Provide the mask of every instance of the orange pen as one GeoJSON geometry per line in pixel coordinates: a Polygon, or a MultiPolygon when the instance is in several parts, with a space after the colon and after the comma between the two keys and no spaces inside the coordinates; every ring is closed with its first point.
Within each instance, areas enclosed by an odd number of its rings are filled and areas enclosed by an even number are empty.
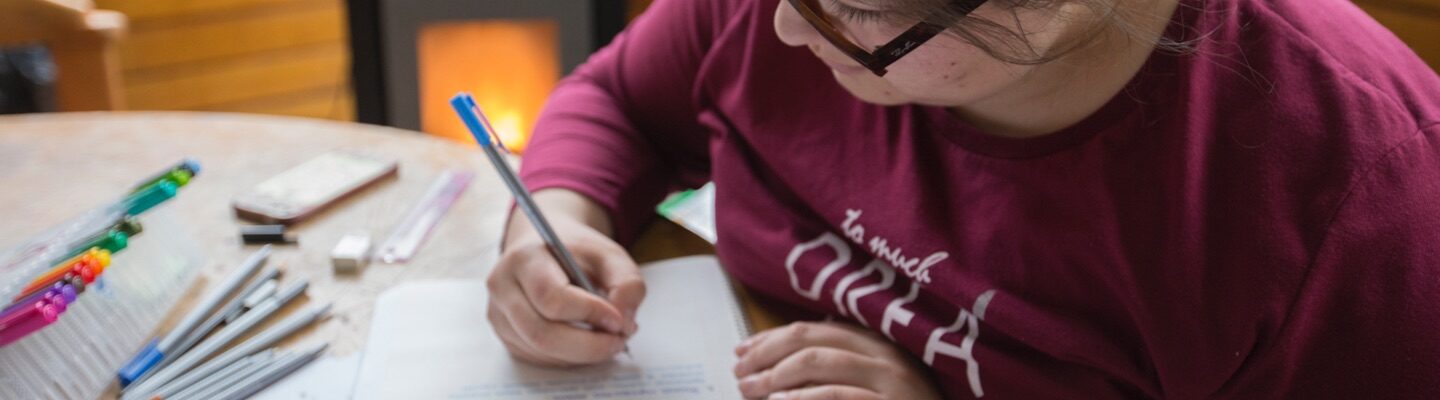
{"type": "Polygon", "coordinates": [[[66,272],[73,270],[74,266],[84,260],[88,259],[95,260],[104,258],[108,264],[109,252],[97,247],[93,247],[88,250],[77,255],[65,261],[58,263],[55,267],[41,275],[32,281],[32,286],[34,282],[54,280],[54,278],[62,275],[66,272]]]}
{"type": "MultiPolygon", "coordinates": [[[[41,278],[53,275],[58,271],[69,271],[73,265],[79,262],[87,256],[93,257],[98,252],[99,248],[97,247],[93,247],[85,251],[79,253],[64,261],[58,263],[50,270],[40,275],[41,278]]],[[[35,279],[40,281],[40,278],[35,279]]]]}
{"type": "Polygon", "coordinates": [[[72,273],[83,278],[86,283],[93,282],[94,278],[102,273],[110,262],[110,254],[108,250],[92,248],[92,249],[60,264],[34,280],[21,291],[22,297],[26,294],[48,287],[55,282],[64,278],[67,273],[72,273]]]}

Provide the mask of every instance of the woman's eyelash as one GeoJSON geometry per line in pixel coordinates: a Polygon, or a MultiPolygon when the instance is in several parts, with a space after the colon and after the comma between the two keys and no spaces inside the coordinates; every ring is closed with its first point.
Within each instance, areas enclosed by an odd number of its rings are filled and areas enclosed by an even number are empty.
{"type": "Polygon", "coordinates": [[[861,9],[847,6],[835,0],[828,0],[829,3],[836,12],[838,16],[849,21],[861,23],[879,21],[884,17],[883,13],[877,11],[861,9]]]}

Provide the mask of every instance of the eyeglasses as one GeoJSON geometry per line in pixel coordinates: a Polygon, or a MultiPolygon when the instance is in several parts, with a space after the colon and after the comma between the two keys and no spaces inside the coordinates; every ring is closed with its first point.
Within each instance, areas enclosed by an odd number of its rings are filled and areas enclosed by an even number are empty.
{"type": "MultiPolygon", "coordinates": [[[[921,21],[897,37],[871,53],[853,42],[826,16],[822,12],[817,0],[788,0],[804,19],[810,23],[822,36],[844,53],[878,76],[884,76],[887,72],[887,67],[919,46],[945,30],[945,26],[926,21],[921,21]]],[[[958,0],[953,3],[960,15],[967,15],[987,0],[958,0]]]]}

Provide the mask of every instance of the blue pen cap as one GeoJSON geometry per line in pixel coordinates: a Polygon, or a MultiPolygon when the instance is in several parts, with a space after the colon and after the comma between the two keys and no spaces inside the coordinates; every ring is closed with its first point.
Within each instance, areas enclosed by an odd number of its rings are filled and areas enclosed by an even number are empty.
{"type": "Polygon", "coordinates": [[[153,339],[137,355],[120,369],[117,375],[119,382],[122,387],[127,386],[134,381],[142,376],[149,370],[157,365],[159,361],[163,358],[163,354],[158,349],[158,340],[153,339]]]}
{"type": "Polygon", "coordinates": [[[200,164],[197,160],[186,158],[181,163],[179,168],[189,171],[192,177],[200,175],[201,168],[200,164]]]}
{"type": "Polygon", "coordinates": [[[478,143],[483,147],[487,147],[492,145],[491,134],[473,110],[479,107],[473,97],[469,93],[461,92],[452,97],[450,103],[478,143]]]}

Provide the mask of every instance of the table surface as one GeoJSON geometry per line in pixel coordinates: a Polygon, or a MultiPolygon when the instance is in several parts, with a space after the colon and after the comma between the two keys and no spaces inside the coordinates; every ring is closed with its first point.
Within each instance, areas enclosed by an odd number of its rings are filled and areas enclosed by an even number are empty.
{"type": "MultiPolygon", "coordinates": [[[[481,152],[472,147],[415,132],[385,127],[309,119],[238,114],[162,112],[44,114],[0,117],[0,217],[8,228],[0,231],[0,248],[12,246],[58,222],[98,206],[100,202],[122,193],[136,182],[189,156],[202,163],[201,175],[166,206],[175,210],[206,255],[201,277],[157,332],[177,322],[204,288],[220,279],[256,247],[240,243],[239,227],[250,223],[235,218],[230,199],[264,180],[331,149],[353,149],[395,158],[400,162],[399,178],[382,183],[292,228],[300,243],[276,248],[269,262],[282,268],[282,285],[303,278],[311,282],[305,298],[280,311],[285,315],[319,300],[333,303],[331,317],[290,338],[285,344],[319,339],[330,342],[330,355],[343,356],[362,350],[376,297],[387,289],[407,281],[434,279],[482,279],[497,256],[498,241],[511,197],[481,152]],[[378,244],[439,174],[454,167],[475,171],[475,178],[410,263],[391,265],[373,263],[358,274],[334,274],[327,255],[340,237],[349,232],[368,232],[378,244]]],[[[631,250],[638,263],[686,255],[714,253],[709,243],[666,221],[651,226],[631,250]]],[[[781,322],[742,290],[740,294],[745,310],[757,330],[775,326],[781,322]]]]}

